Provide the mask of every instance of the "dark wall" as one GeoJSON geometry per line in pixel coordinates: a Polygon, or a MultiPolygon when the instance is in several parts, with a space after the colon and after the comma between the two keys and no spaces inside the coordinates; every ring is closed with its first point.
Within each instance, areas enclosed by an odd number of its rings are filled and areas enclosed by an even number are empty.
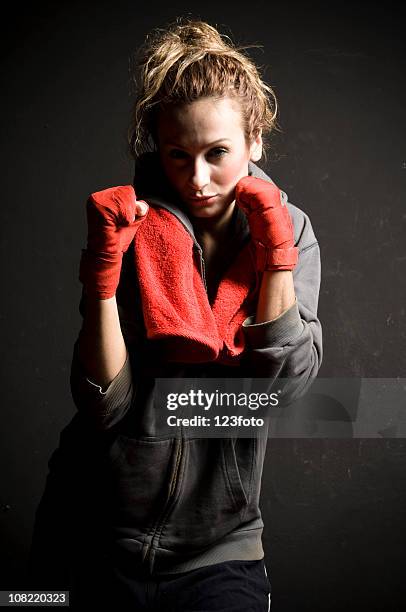
{"type": "MultiPolygon", "coordinates": [[[[186,13],[216,24],[242,44],[260,43],[264,49],[252,49],[251,56],[262,66],[279,99],[281,132],[275,135],[266,170],[294,203],[309,214],[321,246],[323,273],[319,314],[323,325],[325,355],[320,377],[403,378],[406,370],[405,331],[405,192],[406,170],[405,127],[406,90],[403,19],[395,4],[261,2],[256,0],[237,7],[234,3],[176,3],[168,10],[137,2],[19,4],[3,24],[2,49],[3,84],[1,251],[3,293],[1,319],[3,333],[0,519],[2,561],[0,589],[17,586],[29,544],[34,513],[44,485],[49,455],[58,442],[59,432],[75,412],[68,387],[72,347],[80,326],[78,264],[86,233],[84,204],[88,194],[104,187],[132,182],[132,168],[125,141],[132,98],[129,94],[128,59],[150,29],[186,13]]],[[[400,610],[401,579],[405,562],[405,534],[404,530],[406,446],[403,439],[301,440],[270,440],[265,466],[262,505],[266,525],[264,541],[274,589],[274,612],[293,610],[400,610]]]]}

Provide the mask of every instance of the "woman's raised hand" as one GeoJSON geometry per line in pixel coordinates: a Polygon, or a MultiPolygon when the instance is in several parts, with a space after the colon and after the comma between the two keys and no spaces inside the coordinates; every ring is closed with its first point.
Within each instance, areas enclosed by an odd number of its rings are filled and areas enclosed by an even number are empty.
{"type": "Polygon", "coordinates": [[[123,253],[126,252],[140,225],[146,218],[148,210],[148,204],[142,200],[137,200],[134,188],[130,185],[111,188],[91,194],[87,201],[87,222],[88,226],[87,249],[83,249],[80,264],[79,280],[83,283],[86,294],[101,299],[107,299],[114,296],[119,282],[123,253]]]}
{"type": "Polygon", "coordinates": [[[243,210],[247,217],[252,239],[256,245],[257,265],[259,271],[270,270],[292,270],[296,265],[298,258],[298,249],[294,245],[294,231],[287,205],[287,195],[274,184],[258,177],[246,176],[238,181],[235,192],[237,205],[243,210]]]}

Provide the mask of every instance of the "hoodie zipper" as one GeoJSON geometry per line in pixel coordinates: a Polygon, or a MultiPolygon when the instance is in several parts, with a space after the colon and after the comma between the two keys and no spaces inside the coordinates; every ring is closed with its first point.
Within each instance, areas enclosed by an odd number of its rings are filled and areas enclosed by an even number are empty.
{"type": "MultiPolygon", "coordinates": [[[[184,443],[184,439],[182,435],[182,425],[180,428],[181,437],[175,439],[176,451],[174,471],[172,472],[168,495],[165,505],[155,524],[146,537],[147,542],[143,549],[142,558],[143,563],[150,563],[150,573],[152,573],[153,563],[152,551],[155,543],[158,543],[159,539],[167,517],[173,506],[175,499],[176,488],[179,478],[180,467],[183,454],[184,443]]],[[[201,247],[193,237],[199,256],[200,264],[200,270],[206,293],[207,293],[207,286],[205,272],[205,266],[201,247]]]]}
{"type": "Polygon", "coordinates": [[[207,284],[206,280],[205,265],[202,250],[199,244],[195,241],[195,243],[197,250],[199,254],[200,262],[200,271],[203,282],[205,289],[207,295],[208,293],[207,284]]]}
{"type": "MultiPolygon", "coordinates": [[[[152,573],[153,563],[154,563],[152,553],[154,546],[158,542],[167,517],[172,508],[176,498],[176,490],[179,479],[180,468],[183,455],[184,443],[184,438],[182,435],[182,425],[180,428],[181,436],[175,439],[175,463],[171,478],[167,499],[163,509],[154,525],[147,535],[142,555],[142,562],[150,564],[150,573],[152,573]]],[[[199,257],[200,268],[200,272],[206,293],[208,294],[205,265],[202,248],[191,231],[180,218],[176,215],[174,211],[167,208],[160,203],[156,202],[175,216],[180,220],[192,238],[199,257]]]]}
{"type": "MultiPolygon", "coordinates": [[[[176,498],[176,491],[179,478],[180,468],[183,455],[184,443],[184,438],[182,435],[182,425],[180,428],[180,437],[175,438],[175,463],[169,486],[168,496],[163,509],[154,525],[147,535],[142,555],[142,562],[150,564],[150,573],[152,573],[153,561],[152,553],[154,546],[158,542],[167,517],[172,508],[176,498]]],[[[155,203],[176,216],[182,223],[192,238],[195,247],[198,253],[200,266],[200,272],[206,293],[208,294],[204,260],[202,248],[191,231],[180,218],[176,215],[174,211],[169,209],[160,202],[155,203]]]]}

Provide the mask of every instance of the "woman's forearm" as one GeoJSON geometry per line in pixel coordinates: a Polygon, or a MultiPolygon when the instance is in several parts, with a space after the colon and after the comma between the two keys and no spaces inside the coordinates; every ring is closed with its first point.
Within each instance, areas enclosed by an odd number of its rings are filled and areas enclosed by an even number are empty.
{"type": "Polygon", "coordinates": [[[78,353],[80,361],[88,377],[95,383],[103,387],[109,384],[121,370],[126,360],[127,350],[121,329],[117,305],[115,296],[104,300],[88,297],[86,299],[86,309],[82,327],[79,337],[78,346],[78,353]]]}
{"type": "Polygon", "coordinates": [[[291,271],[266,271],[263,273],[256,315],[256,323],[260,323],[270,321],[276,318],[293,305],[295,301],[295,293],[293,281],[293,276],[291,271]]]}

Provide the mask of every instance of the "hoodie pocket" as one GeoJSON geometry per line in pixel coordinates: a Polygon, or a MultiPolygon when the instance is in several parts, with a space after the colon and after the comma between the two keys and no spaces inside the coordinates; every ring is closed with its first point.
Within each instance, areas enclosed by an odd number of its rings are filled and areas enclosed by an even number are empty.
{"type": "Polygon", "coordinates": [[[252,487],[255,446],[253,439],[244,439],[244,448],[237,462],[236,441],[231,439],[191,439],[186,442],[182,468],[180,472],[176,502],[167,517],[160,533],[159,545],[163,548],[190,553],[210,545],[235,529],[243,523],[250,499],[250,492],[252,487]]]}
{"type": "Polygon", "coordinates": [[[254,457],[255,449],[254,444],[255,440],[250,438],[241,438],[237,439],[229,438],[224,440],[224,460],[226,473],[237,512],[246,509],[251,500],[251,490],[253,478],[254,457]]]}
{"type": "Polygon", "coordinates": [[[132,527],[140,531],[150,527],[156,520],[169,495],[170,476],[173,469],[175,439],[150,440],[129,438],[123,435],[117,435],[110,448],[107,468],[111,517],[114,526],[132,527]]]}

